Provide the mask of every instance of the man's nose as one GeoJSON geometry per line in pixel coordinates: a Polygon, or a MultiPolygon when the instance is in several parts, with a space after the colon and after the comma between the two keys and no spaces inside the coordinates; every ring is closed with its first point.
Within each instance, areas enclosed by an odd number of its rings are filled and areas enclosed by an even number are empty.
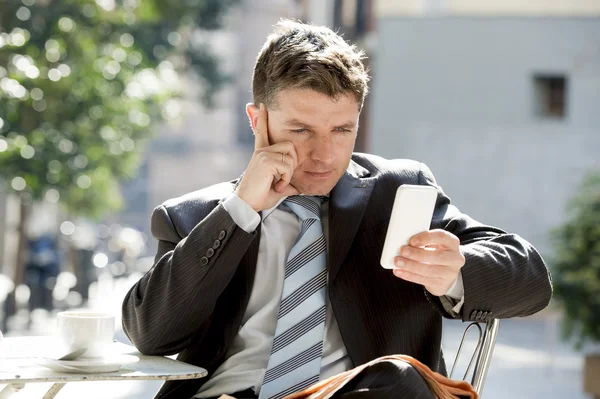
{"type": "Polygon", "coordinates": [[[334,144],[331,138],[319,137],[314,140],[312,148],[312,152],[311,156],[314,161],[318,161],[325,164],[329,164],[333,163],[334,157],[334,144]]]}

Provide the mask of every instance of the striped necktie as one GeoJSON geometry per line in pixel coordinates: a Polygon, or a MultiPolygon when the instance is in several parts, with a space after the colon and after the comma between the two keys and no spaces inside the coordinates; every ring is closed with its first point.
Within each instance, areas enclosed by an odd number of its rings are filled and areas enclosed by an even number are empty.
{"type": "Polygon", "coordinates": [[[273,344],[266,372],[260,392],[259,399],[278,399],[303,389],[319,381],[326,311],[326,282],[327,278],[326,263],[326,244],[320,217],[320,205],[327,197],[290,196],[283,203],[301,219],[301,229],[297,239],[289,254],[285,269],[285,277],[273,344]]]}

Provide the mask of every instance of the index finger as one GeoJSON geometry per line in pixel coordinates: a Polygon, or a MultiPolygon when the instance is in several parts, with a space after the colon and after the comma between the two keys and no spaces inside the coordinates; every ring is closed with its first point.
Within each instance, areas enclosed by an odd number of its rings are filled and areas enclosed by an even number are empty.
{"type": "Polygon", "coordinates": [[[268,127],[267,123],[268,119],[266,106],[261,102],[259,109],[259,114],[256,126],[255,127],[255,150],[267,147],[269,147],[268,127]]]}
{"type": "Polygon", "coordinates": [[[444,230],[440,229],[436,229],[434,230],[426,231],[419,233],[415,235],[408,241],[411,246],[422,246],[431,245],[435,244],[440,245],[440,244],[450,248],[458,247],[460,244],[460,240],[453,234],[444,230]]]}

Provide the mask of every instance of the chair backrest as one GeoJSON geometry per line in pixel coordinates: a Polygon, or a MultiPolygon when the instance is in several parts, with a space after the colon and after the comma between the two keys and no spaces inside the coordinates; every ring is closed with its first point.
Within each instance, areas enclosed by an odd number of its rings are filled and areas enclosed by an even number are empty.
{"type": "Polygon", "coordinates": [[[475,391],[481,396],[491,361],[499,328],[499,320],[492,319],[484,323],[474,322],[469,324],[465,330],[454,362],[450,374],[450,378],[452,378],[458,362],[467,334],[471,328],[476,327],[479,333],[478,342],[464,375],[462,379],[466,380],[474,363],[473,373],[470,381],[475,391]],[[485,329],[482,329],[481,324],[485,324],[485,329]]]}

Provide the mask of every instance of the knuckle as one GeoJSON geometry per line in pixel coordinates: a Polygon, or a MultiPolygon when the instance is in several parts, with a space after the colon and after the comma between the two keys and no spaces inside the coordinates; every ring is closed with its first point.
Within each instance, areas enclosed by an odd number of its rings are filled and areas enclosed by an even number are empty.
{"type": "Polygon", "coordinates": [[[295,159],[297,158],[296,148],[292,142],[289,142],[288,151],[289,155],[295,159]]]}
{"type": "Polygon", "coordinates": [[[434,237],[439,240],[444,240],[442,239],[446,238],[448,233],[445,231],[440,229],[436,229],[433,233],[434,237]]]}
{"type": "Polygon", "coordinates": [[[259,163],[264,166],[269,164],[270,159],[268,155],[265,153],[261,153],[260,155],[259,153],[258,159],[259,163]]]}

